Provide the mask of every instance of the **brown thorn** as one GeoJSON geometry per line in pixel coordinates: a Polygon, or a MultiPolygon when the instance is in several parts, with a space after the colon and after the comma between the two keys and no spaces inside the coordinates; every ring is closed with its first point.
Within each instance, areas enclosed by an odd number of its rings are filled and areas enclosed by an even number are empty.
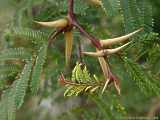
{"type": "Polygon", "coordinates": [[[65,28],[60,28],[62,29],[58,29],[58,30],[51,33],[48,39],[48,47],[50,47],[54,40],[59,34],[63,32],[65,28]]]}
{"type": "Polygon", "coordinates": [[[111,45],[118,43],[119,43],[123,42],[127,40],[137,33],[143,30],[143,28],[141,28],[133,32],[123,36],[115,38],[103,40],[100,40],[100,42],[103,47],[111,45]]]}

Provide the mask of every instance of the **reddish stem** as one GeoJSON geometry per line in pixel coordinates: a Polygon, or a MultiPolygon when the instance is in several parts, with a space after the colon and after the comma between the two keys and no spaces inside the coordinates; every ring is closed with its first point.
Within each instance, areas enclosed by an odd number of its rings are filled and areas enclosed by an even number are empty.
{"type": "Polygon", "coordinates": [[[98,49],[100,50],[102,47],[98,39],[91,35],[87,32],[85,31],[83,27],[82,27],[76,19],[74,12],[74,0],[68,0],[68,16],[70,23],[71,24],[77,28],[78,28],[81,33],[87,38],[90,40],[91,40],[92,44],[98,49]]]}
{"type": "Polygon", "coordinates": [[[58,29],[55,33],[55,31],[52,33],[51,34],[48,39],[48,47],[50,47],[56,37],[57,36],[65,30],[65,28],[60,28],[62,29],[58,29]]]}
{"type": "MultiPolygon", "coordinates": [[[[74,11],[74,0],[68,0],[68,17],[71,25],[72,25],[79,29],[79,30],[84,36],[90,40],[91,40],[92,44],[98,49],[100,49],[98,50],[102,49],[102,47],[100,43],[95,37],[91,35],[87,32],[86,32],[82,26],[80,25],[75,16],[74,11]]],[[[108,72],[107,70],[110,79],[113,80],[118,78],[112,73],[112,71],[110,69],[109,65],[108,67],[108,72]]]]}
{"type": "MultiPolygon", "coordinates": [[[[76,18],[74,12],[74,0],[68,0],[68,18],[71,26],[74,26],[79,29],[80,32],[87,38],[88,38],[95,47],[100,50],[102,49],[102,47],[98,39],[93,36],[86,31],[85,30],[79,23],[76,18]]],[[[114,81],[118,81],[118,79],[112,72],[109,66],[108,67],[108,71],[107,71],[109,76],[108,76],[110,80],[110,83],[114,81]]]]}

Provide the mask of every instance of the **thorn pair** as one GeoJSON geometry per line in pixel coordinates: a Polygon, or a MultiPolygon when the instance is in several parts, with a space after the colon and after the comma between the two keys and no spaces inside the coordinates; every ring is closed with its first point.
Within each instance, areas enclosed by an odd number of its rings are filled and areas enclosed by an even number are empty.
{"type": "MultiPolygon", "coordinates": [[[[106,55],[110,55],[116,53],[120,51],[131,43],[132,42],[129,42],[119,47],[112,49],[106,49],[98,50],[97,48],[96,52],[82,52],[82,54],[95,57],[98,57],[99,62],[104,75],[105,81],[106,81],[102,90],[102,94],[103,94],[105,90],[108,86],[109,84],[113,82],[116,90],[117,90],[117,91],[120,96],[120,86],[119,79],[114,75],[113,74],[110,69],[108,62],[106,62],[105,57],[106,55]]],[[[124,36],[111,39],[103,40],[100,41],[101,45],[103,48],[112,45],[119,43],[121,43],[127,40],[134,35],[142,30],[142,29],[142,28],[135,31],[124,36]]]]}
{"type": "Polygon", "coordinates": [[[102,46],[103,47],[107,47],[111,45],[118,44],[116,43],[121,43],[127,40],[137,33],[143,30],[143,28],[141,28],[133,32],[123,36],[115,38],[103,40],[100,40],[100,42],[102,46]]]}
{"type": "MultiPolygon", "coordinates": [[[[119,47],[112,49],[105,49],[95,52],[82,52],[82,54],[95,57],[100,57],[108,55],[114,54],[120,51],[130,44],[132,42],[129,42],[119,47]]],[[[141,31],[142,29],[143,28],[139,29],[133,32],[128,34],[121,37],[114,38],[112,39],[100,40],[101,45],[104,49],[104,47],[109,47],[107,46],[113,45],[119,43],[121,43],[127,40],[137,33],[141,31]]]]}
{"type": "Polygon", "coordinates": [[[67,20],[67,18],[65,19],[60,19],[55,21],[47,22],[43,22],[33,21],[36,23],[44,27],[52,28],[56,28],[57,29],[56,33],[55,31],[53,35],[52,33],[51,36],[49,38],[49,43],[48,41],[49,46],[51,45],[55,37],[59,34],[63,32],[64,32],[65,44],[65,51],[66,65],[67,67],[70,63],[71,55],[72,51],[73,39],[73,35],[72,28],[69,24],[69,20],[67,20]]]}
{"type": "Polygon", "coordinates": [[[120,51],[131,43],[132,42],[129,42],[119,47],[112,49],[105,49],[95,52],[82,52],[82,54],[95,57],[104,57],[102,56],[110,55],[116,53],[120,51]]]}

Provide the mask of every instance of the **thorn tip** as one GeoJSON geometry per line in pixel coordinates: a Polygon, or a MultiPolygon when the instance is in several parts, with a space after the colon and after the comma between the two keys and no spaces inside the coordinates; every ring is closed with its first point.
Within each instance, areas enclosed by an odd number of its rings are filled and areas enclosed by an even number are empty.
{"type": "Polygon", "coordinates": [[[119,43],[123,42],[127,40],[137,33],[143,30],[143,28],[141,28],[133,32],[123,36],[111,39],[103,40],[100,41],[100,42],[103,47],[111,45],[118,43],[119,43]]]}
{"type": "Polygon", "coordinates": [[[47,22],[43,22],[35,21],[33,22],[36,23],[40,25],[45,27],[56,28],[62,28],[67,26],[68,24],[68,20],[66,19],[59,19],[59,20],[47,22]]]}

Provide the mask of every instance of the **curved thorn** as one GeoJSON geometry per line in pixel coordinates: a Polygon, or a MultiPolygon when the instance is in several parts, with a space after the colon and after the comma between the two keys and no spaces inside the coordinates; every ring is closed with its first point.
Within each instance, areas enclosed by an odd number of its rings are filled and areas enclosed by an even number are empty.
{"type": "Polygon", "coordinates": [[[119,47],[112,49],[106,49],[104,52],[104,54],[108,54],[108,55],[116,53],[120,51],[131,43],[132,42],[129,42],[119,47]]]}
{"type": "Polygon", "coordinates": [[[102,51],[92,52],[82,52],[82,54],[95,57],[100,57],[104,56],[104,52],[101,50],[102,51]]]}
{"type": "MultiPolygon", "coordinates": [[[[106,81],[104,86],[102,90],[102,94],[103,94],[108,85],[110,81],[109,77],[109,73],[110,69],[109,71],[109,66],[104,57],[98,57],[98,60],[99,62],[104,75],[105,81],[106,81]]],[[[97,52],[99,51],[98,49],[97,52]]]]}
{"type": "Polygon", "coordinates": [[[58,20],[49,22],[45,22],[33,21],[36,23],[40,25],[45,27],[56,28],[62,28],[67,26],[68,24],[68,20],[66,19],[60,19],[58,20]]]}
{"type": "Polygon", "coordinates": [[[123,36],[111,39],[101,40],[100,42],[102,46],[106,46],[111,45],[118,43],[120,43],[127,40],[134,35],[139,32],[143,30],[143,28],[141,28],[133,32],[123,36]]]}
{"type": "Polygon", "coordinates": [[[82,54],[95,57],[103,57],[103,56],[112,54],[116,53],[120,51],[125,47],[131,43],[132,42],[129,42],[119,47],[112,49],[106,49],[95,52],[82,52],[82,54]]]}
{"type": "Polygon", "coordinates": [[[102,94],[103,94],[107,87],[110,81],[108,78],[107,81],[106,81],[104,86],[102,90],[102,94]]]}
{"type": "Polygon", "coordinates": [[[48,39],[48,47],[50,47],[56,37],[57,36],[64,31],[64,28],[60,28],[62,29],[58,29],[57,31],[52,32],[48,39]]]}

